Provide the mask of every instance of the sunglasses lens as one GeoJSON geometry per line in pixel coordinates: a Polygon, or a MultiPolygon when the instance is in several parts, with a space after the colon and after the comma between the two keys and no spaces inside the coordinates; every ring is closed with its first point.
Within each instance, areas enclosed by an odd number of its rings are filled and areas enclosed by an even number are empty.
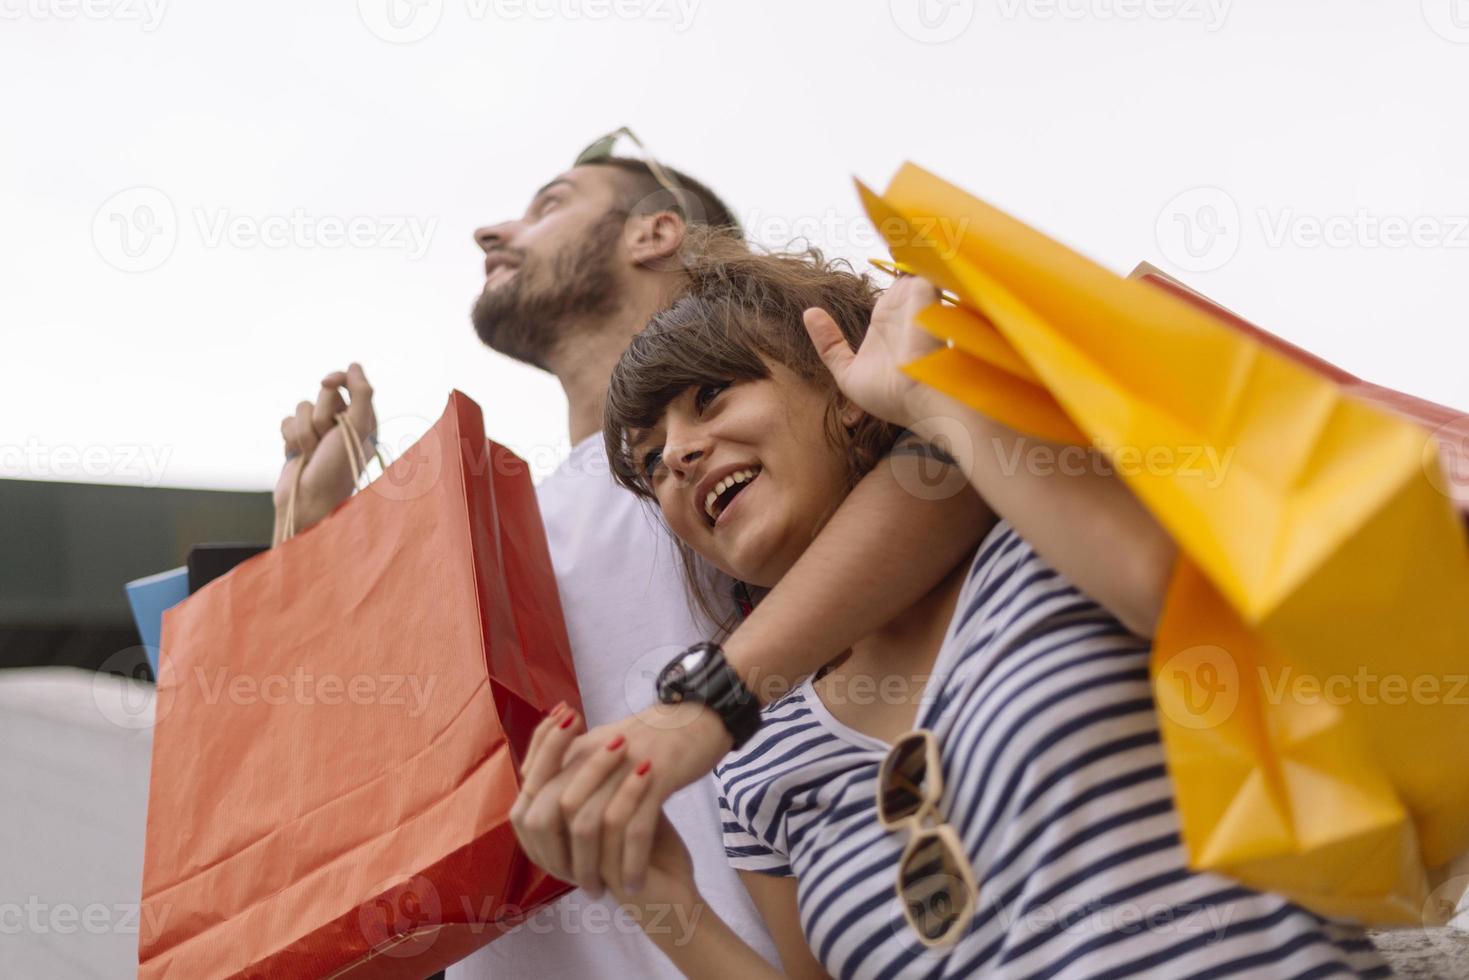
{"type": "Polygon", "coordinates": [[[579,154],[575,161],[575,165],[579,166],[586,163],[604,159],[610,157],[617,138],[615,134],[601,138],[590,145],[579,154]]]}
{"type": "Polygon", "coordinates": [[[910,848],[899,870],[901,895],[909,920],[925,941],[931,944],[940,944],[954,939],[969,916],[975,897],[959,864],[965,858],[955,852],[947,839],[936,833],[925,833],[910,848]]]}
{"type": "Polygon", "coordinates": [[[922,737],[914,736],[903,739],[893,746],[881,772],[881,789],[879,804],[882,818],[890,823],[916,814],[923,803],[923,790],[927,772],[927,758],[925,741],[922,737]]]}

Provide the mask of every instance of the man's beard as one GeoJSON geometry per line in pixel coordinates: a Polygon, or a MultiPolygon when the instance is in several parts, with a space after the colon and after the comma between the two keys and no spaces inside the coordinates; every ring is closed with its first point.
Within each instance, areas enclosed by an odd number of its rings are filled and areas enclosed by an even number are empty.
{"type": "Polygon", "coordinates": [[[613,260],[614,247],[624,227],[625,216],[614,212],[603,217],[580,242],[569,246],[546,263],[520,256],[521,262],[510,282],[480,295],[472,311],[472,322],[479,338],[497,352],[550,372],[549,354],[572,334],[582,321],[609,315],[618,307],[617,286],[613,260]]]}

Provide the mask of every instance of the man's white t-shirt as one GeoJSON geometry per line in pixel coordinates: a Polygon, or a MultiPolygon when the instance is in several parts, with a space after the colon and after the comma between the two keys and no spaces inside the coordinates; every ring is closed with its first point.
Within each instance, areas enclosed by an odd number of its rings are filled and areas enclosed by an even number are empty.
{"type": "MultiPolygon", "coordinates": [[[[710,628],[690,610],[673,541],[652,509],[613,481],[600,434],[581,441],[562,465],[537,488],[588,725],[599,726],[640,710],[654,703],[654,680],[661,666],[692,643],[708,638],[710,628]]],[[[448,970],[448,980],[594,980],[598,978],[677,978],[681,974],[608,895],[594,902],[578,889],[448,970]]],[[[698,888],[712,910],[773,964],[779,964],[772,941],[745,888],[725,856],[716,785],[711,775],[670,797],[664,810],[691,852],[698,888]]],[[[693,912],[673,910],[662,925],[681,935],[691,929],[693,912]]]]}

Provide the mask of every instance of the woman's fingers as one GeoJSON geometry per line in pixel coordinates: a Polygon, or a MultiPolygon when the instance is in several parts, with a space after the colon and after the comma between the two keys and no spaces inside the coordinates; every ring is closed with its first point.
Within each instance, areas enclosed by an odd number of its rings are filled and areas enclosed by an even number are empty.
{"type": "Polygon", "coordinates": [[[582,729],[580,715],[567,708],[556,717],[543,720],[533,738],[522,773],[522,789],[511,809],[511,821],[518,838],[532,861],[559,878],[568,880],[569,872],[556,780],[561,772],[565,750],[582,729]]]}
{"type": "Polygon", "coordinates": [[[561,811],[569,832],[573,881],[593,898],[601,897],[604,885],[599,869],[599,848],[602,842],[603,805],[616,786],[607,784],[623,765],[626,753],[626,738],[619,734],[601,750],[590,753],[560,795],[561,811]]]}
{"type": "Polygon", "coordinates": [[[803,315],[803,323],[817,353],[836,381],[839,388],[845,389],[843,383],[854,359],[855,354],[833,317],[824,309],[813,307],[806,310],[803,315]]]}
{"type": "Polygon", "coordinates": [[[549,732],[563,720],[563,716],[567,709],[567,705],[562,701],[552,708],[533,731],[522,765],[522,795],[526,789],[525,775],[532,767],[539,754],[539,749],[549,732]]]}
{"type": "Polygon", "coordinates": [[[604,860],[604,877],[619,882],[618,886],[629,895],[636,895],[645,880],[661,809],[661,799],[649,791],[652,781],[650,760],[644,760],[628,773],[607,806],[604,821],[604,845],[608,852],[604,860]]]}
{"type": "Polygon", "coordinates": [[[915,276],[905,278],[903,285],[903,295],[909,300],[914,311],[921,309],[939,300],[939,290],[927,279],[915,276]]]}
{"type": "Polygon", "coordinates": [[[548,733],[561,719],[566,707],[565,703],[561,702],[553,708],[534,730],[524,758],[521,765],[521,789],[511,807],[510,818],[524,846],[527,842],[521,832],[524,820],[534,796],[526,781],[526,774],[534,768],[538,768],[538,761],[541,757],[540,749],[548,733]]]}
{"type": "Polygon", "coordinates": [[[536,796],[551,779],[561,771],[563,758],[566,750],[583,728],[579,714],[563,705],[544,719],[533,734],[522,772],[522,795],[536,796]]]}

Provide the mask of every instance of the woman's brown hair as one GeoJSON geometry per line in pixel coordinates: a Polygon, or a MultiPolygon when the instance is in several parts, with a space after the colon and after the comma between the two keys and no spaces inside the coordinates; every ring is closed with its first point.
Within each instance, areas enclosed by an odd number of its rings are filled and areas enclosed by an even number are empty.
{"type": "MultiPolygon", "coordinates": [[[[740,238],[725,231],[692,227],[681,254],[688,282],[685,292],[668,308],[655,315],[624,352],[610,379],[604,417],[604,439],[612,472],[618,483],[645,499],[654,500],[652,489],[627,444],[627,431],[655,426],[670,402],[692,386],[769,378],[768,361],[780,364],[832,396],[825,423],[828,440],[847,457],[849,490],[880,460],[892,444],[899,430],[866,414],[851,429],[841,424],[839,392],[801,324],[804,310],[817,306],[829,312],[854,350],[865,336],[878,290],[867,276],[855,274],[844,260],[828,260],[815,248],[789,252],[753,252],[740,238]]],[[[713,596],[713,583],[689,547],[680,541],[678,545],[689,593],[695,607],[726,633],[736,622],[730,603],[713,596]]]]}

